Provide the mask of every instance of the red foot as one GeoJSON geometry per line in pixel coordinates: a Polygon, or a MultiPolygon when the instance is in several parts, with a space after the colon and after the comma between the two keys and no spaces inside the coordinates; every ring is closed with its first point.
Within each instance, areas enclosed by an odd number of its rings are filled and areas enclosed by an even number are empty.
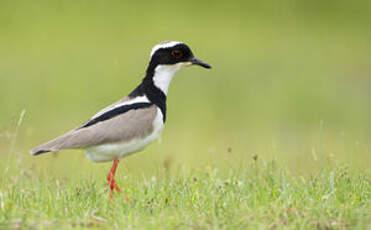
{"type": "Polygon", "coordinates": [[[113,163],[113,165],[111,169],[106,178],[107,178],[108,184],[107,182],[107,186],[109,186],[110,190],[110,199],[112,202],[113,198],[113,193],[115,189],[119,194],[122,191],[120,187],[119,187],[114,179],[114,178],[116,171],[117,166],[119,162],[119,160],[120,159],[116,158],[113,163]]]}

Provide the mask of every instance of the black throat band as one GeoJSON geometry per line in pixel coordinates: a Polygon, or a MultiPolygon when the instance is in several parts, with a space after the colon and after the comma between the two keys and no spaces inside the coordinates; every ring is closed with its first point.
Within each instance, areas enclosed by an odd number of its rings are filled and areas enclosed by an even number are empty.
{"type": "Polygon", "coordinates": [[[163,115],[163,121],[165,124],[166,118],[166,101],[167,97],[166,97],[165,93],[155,86],[153,80],[154,73],[154,69],[153,67],[153,71],[150,65],[148,69],[147,68],[147,73],[141,84],[129,94],[129,97],[134,97],[146,95],[149,100],[152,103],[159,107],[163,115]]]}

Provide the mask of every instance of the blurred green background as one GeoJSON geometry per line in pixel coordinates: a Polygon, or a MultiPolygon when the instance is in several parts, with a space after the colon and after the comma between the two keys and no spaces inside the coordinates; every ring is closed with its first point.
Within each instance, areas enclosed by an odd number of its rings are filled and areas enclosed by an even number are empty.
{"type": "Polygon", "coordinates": [[[213,1],[54,1],[0,1],[0,169],[19,170],[8,163],[15,160],[22,169],[29,169],[36,173],[59,176],[69,174],[101,177],[112,164],[93,164],[79,151],[64,151],[57,155],[47,154],[37,157],[30,157],[28,150],[81,124],[102,108],[126,95],[142,80],[152,46],[164,40],[180,40],[190,45],[196,56],[212,65],[214,69],[188,68],[179,72],[171,84],[168,100],[168,120],[161,139],[142,152],[125,159],[120,166],[125,169],[121,173],[147,175],[161,167],[168,167],[172,170],[181,166],[196,168],[214,164],[227,169],[256,155],[268,161],[275,159],[295,174],[305,174],[330,164],[345,164],[355,169],[367,169],[371,157],[371,1],[366,1],[213,1]],[[21,125],[16,126],[23,109],[25,113],[21,125]]]}

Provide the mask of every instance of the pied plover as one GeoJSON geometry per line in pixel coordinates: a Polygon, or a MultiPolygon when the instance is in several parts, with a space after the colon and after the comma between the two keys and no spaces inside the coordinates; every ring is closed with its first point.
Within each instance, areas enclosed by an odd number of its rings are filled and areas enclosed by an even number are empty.
{"type": "Polygon", "coordinates": [[[95,162],[100,162],[113,161],[113,165],[107,176],[108,185],[110,189],[110,196],[111,200],[114,190],[121,192],[120,188],[115,181],[114,177],[119,160],[124,157],[141,150],[156,139],[160,134],[164,126],[166,119],[166,102],[169,85],[175,73],[183,67],[194,65],[198,65],[207,68],[211,68],[210,65],[195,58],[189,46],[182,42],[168,41],[157,44],[153,49],[150,56],[150,61],[145,76],[140,84],[126,97],[100,111],[84,124],[63,135],[32,150],[30,154],[34,155],[66,149],[84,149],[88,158],[95,162]]]}

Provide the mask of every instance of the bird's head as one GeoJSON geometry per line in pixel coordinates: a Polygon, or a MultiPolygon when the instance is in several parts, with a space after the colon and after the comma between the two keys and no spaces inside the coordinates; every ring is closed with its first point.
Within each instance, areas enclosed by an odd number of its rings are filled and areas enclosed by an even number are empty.
{"type": "Polygon", "coordinates": [[[182,42],[170,41],[166,41],[160,43],[153,47],[150,57],[150,61],[149,65],[147,69],[147,78],[150,77],[156,86],[162,90],[166,95],[168,86],[174,74],[179,70],[184,67],[195,65],[197,65],[208,69],[212,67],[208,64],[196,58],[193,54],[189,46],[182,42]]]}
{"type": "Polygon", "coordinates": [[[189,46],[182,42],[170,41],[166,41],[160,43],[153,47],[151,53],[151,57],[150,66],[155,68],[159,66],[165,66],[172,67],[176,69],[183,67],[194,65],[198,65],[207,68],[211,68],[210,65],[194,57],[194,56],[189,46]]]}

